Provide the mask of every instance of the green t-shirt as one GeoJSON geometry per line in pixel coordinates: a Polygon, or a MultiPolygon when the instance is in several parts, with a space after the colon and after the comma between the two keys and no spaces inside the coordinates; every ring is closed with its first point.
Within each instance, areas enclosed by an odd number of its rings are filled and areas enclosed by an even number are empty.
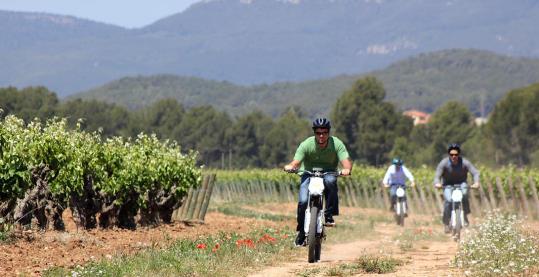
{"type": "Polygon", "coordinates": [[[338,163],[343,160],[349,158],[349,155],[343,142],[338,138],[331,136],[328,140],[328,145],[323,150],[317,144],[314,136],[312,136],[303,141],[299,146],[295,153],[294,160],[300,161],[302,162],[300,170],[307,170],[312,171],[313,168],[321,168],[325,171],[337,171],[338,163]]]}

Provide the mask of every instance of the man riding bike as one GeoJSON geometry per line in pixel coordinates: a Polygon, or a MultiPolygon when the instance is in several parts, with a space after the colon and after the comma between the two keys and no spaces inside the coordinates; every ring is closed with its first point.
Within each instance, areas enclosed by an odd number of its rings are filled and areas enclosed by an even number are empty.
{"type": "Polygon", "coordinates": [[[471,211],[467,195],[468,193],[467,177],[469,171],[473,177],[473,183],[472,188],[479,188],[479,171],[475,168],[473,164],[466,159],[460,156],[461,152],[460,144],[449,144],[447,151],[449,156],[441,160],[441,161],[437,167],[434,179],[435,188],[443,188],[444,202],[444,210],[442,219],[444,224],[444,231],[449,234],[450,230],[451,206],[451,197],[454,184],[455,185],[460,184],[463,195],[462,203],[464,214],[464,223],[466,227],[469,224],[467,216],[471,211]]]}
{"type": "MultiPolygon", "coordinates": [[[[330,121],[325,118],[318,118],[313,121],[312,128],[315,135],[304,140],[299,146],[292,161],[284,167],[284,171],[291,171],[304,170],[313,171],[313,168],[321,168],[325,172],[332,172],[337,171],[339,161],[342,166],[341,175],[345,176],[350,175],[352,167],[352,163],[346,148],[342,141],[336,137],[329,135],[331,127],[330,121]]],[[[339,214],[338,203],[338,197],[337,178],[332,175],[325,175],[324,178],[326,209],[325,210],[325,217],[326,225],[335,225],[333,217],[339,214]]],[[[307,208],[309,177],[306,173],[301,176],[301,183],[299,193],[299,199],[297,213],[297,228],[298,234],[295,241],[296,246],[300,246],[304,245],[305,239],[304,225],[305,219],[305,212],[307,208]]]]}
{"type": "MultiPolygon", "coordinates": [[[[383,182],[384,187],[390,188],[391,206],[391,211],[393,211],[397,201],[397,197],[396,192],[399,185],[405,185],[407,178],[411,183],[411,187],[415,186],[414,178],[410,171],[403,165],[403,161],[397,157],[392,160],[392,164],[387,170],[384,177],[383,182]]],[[[407,216],[407,213],[404,214],[407,216]]]]}

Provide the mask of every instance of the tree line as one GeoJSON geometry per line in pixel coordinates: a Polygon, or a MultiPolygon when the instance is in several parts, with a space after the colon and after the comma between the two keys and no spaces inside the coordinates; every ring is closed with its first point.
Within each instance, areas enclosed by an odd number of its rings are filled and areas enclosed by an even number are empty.
{"type": "MultiPolygon", "coordinates": [[[[408,164],[416,166],[424,165],[433,166],[444,156],[447,143],[460,143],[463,147],[463,154],[476,163],[495,166],[511,163],[521,166],[539,166],[539,114],[535,109],[539,104],[539,84],[509,91],[494,107],[487,124],[480,126],[473,124],[474,117],[465,104],[455,101],[447,102],[434,112],[428,124],[413,126],[411,119],[405,116],[391,103],[386,101],[386,91],[382,83],[376,77],[368,76],[359,79],[339,97],[330,111],[319,111],[330,115],[333,125],[332,133],[343,140],[355,162],[378,166],[385,165],[393,156],[399,156],[408,164]]],[[[211,106],[186,108],[175,99],[163,99],[143,108],[132,110],[116,105],[94,100],[79,100],[59,101],[56,94],[43,87],[32,87],[21,89],[9,87],[0,89],[0,106],[3,110],[2,117],[12,113],[27,121],[37,118],[66,117],[70,126],[80,125],[83,130],[91,131],[100,130],[103,136],[135,136],[141,132],[157,134],[158,138],[176,140],[184,151],[195,150],[199,152],[199,163],[211,167],[223,168],[278,167],[291,159],[296,148],[301,141],[312,134],[310,127],[311,118],[306,118],[305,112],[301,106],[290,106],[275,119],[258,110],[234,117],[211,106]]]]}

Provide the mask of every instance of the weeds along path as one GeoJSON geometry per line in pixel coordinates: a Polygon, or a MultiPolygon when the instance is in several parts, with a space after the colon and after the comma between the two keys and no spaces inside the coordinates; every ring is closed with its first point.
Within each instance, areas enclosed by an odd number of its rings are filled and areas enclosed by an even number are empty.
{"type": "MultiPolygon", "coordinates": [[[[405,263],[398,267],[396,272],[384,274],[387,276],[460,276],[460,272],[449,265],[457,250],[457,244],[442,233],[440,225],[432,225],[433,219],[417,216],[411,216],[408,220],[408,226],[404,228],[397,226],[391,222],[391,213],[382,211],[362,209],[344,211],[367,215],[360,220],[374,223],[374,227],[370,231],[360,228],[356,230],[352,228],[348,231],[338,231],[339,226],[328,231],[328,239],[323,246],[321,262],[309,265],[306,260],[308,250],[304,249],[293,260],[285,264],[264,269],[251,275],[251,277],[292,276],[368,276],[373,275],[362,273],[358,270],[344,272],[341,268],[351,265],[357,264],[357,259],[365,255],[374,257],[388,255],[405,263]],[[346,236],[349,242],[339,242],[331,241],[331,236],[346,236]]],[[[344,219],[360,221],[352,216],[341,216],[338,222],[344,223],[344,219]]]]}
{"type": "Polygon", "coordinates": [[[134,231],[121,229],[84,231],[76,229],[66,210],[64,218],[68,217],[66,232],[49,231],[44,233],[40,232],[27,232],[19,239],[13,242],[5,242],[0,244],[0,276],[40,276],[43,270],[54,266],[71,267],[92,261],[124,254],[132,254],[150,247],[165,247],[178,239],[212,235],[221,232],[230,232],[245,233],[257,228],[270,227],[279,228],[286,223],[230,216],[215,212],[207,213],[206,218],[206,224],[187,225],[183,223],[177,223],[150,228],[140,228],[134,231]]]}

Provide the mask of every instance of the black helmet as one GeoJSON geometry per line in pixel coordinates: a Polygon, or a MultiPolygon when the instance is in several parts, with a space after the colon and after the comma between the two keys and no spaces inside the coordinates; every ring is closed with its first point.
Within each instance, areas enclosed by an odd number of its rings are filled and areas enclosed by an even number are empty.
{"type": "Polygon", "coordinates": [[[318,118],[314,120],[312,126],[313,130],[317,129],[318,128],[331,129],[331,125],[329,120],[325,118],[318,118]]]}
{"type": "Polygon", "coordinates": [[[392,164],[395,165],[401,166],[403,165],[403,161],[399,158],[395,157],[397,158],[395,158],[392,160],[392,164]]]}
{"type": "Polygon", "coordinates": [[[453,144],[449,144],[447,151],[448,153],[452,150],[456,150],[460,153],[461,152],[460,145],[456,143],[451,143],[453,144]]]}

